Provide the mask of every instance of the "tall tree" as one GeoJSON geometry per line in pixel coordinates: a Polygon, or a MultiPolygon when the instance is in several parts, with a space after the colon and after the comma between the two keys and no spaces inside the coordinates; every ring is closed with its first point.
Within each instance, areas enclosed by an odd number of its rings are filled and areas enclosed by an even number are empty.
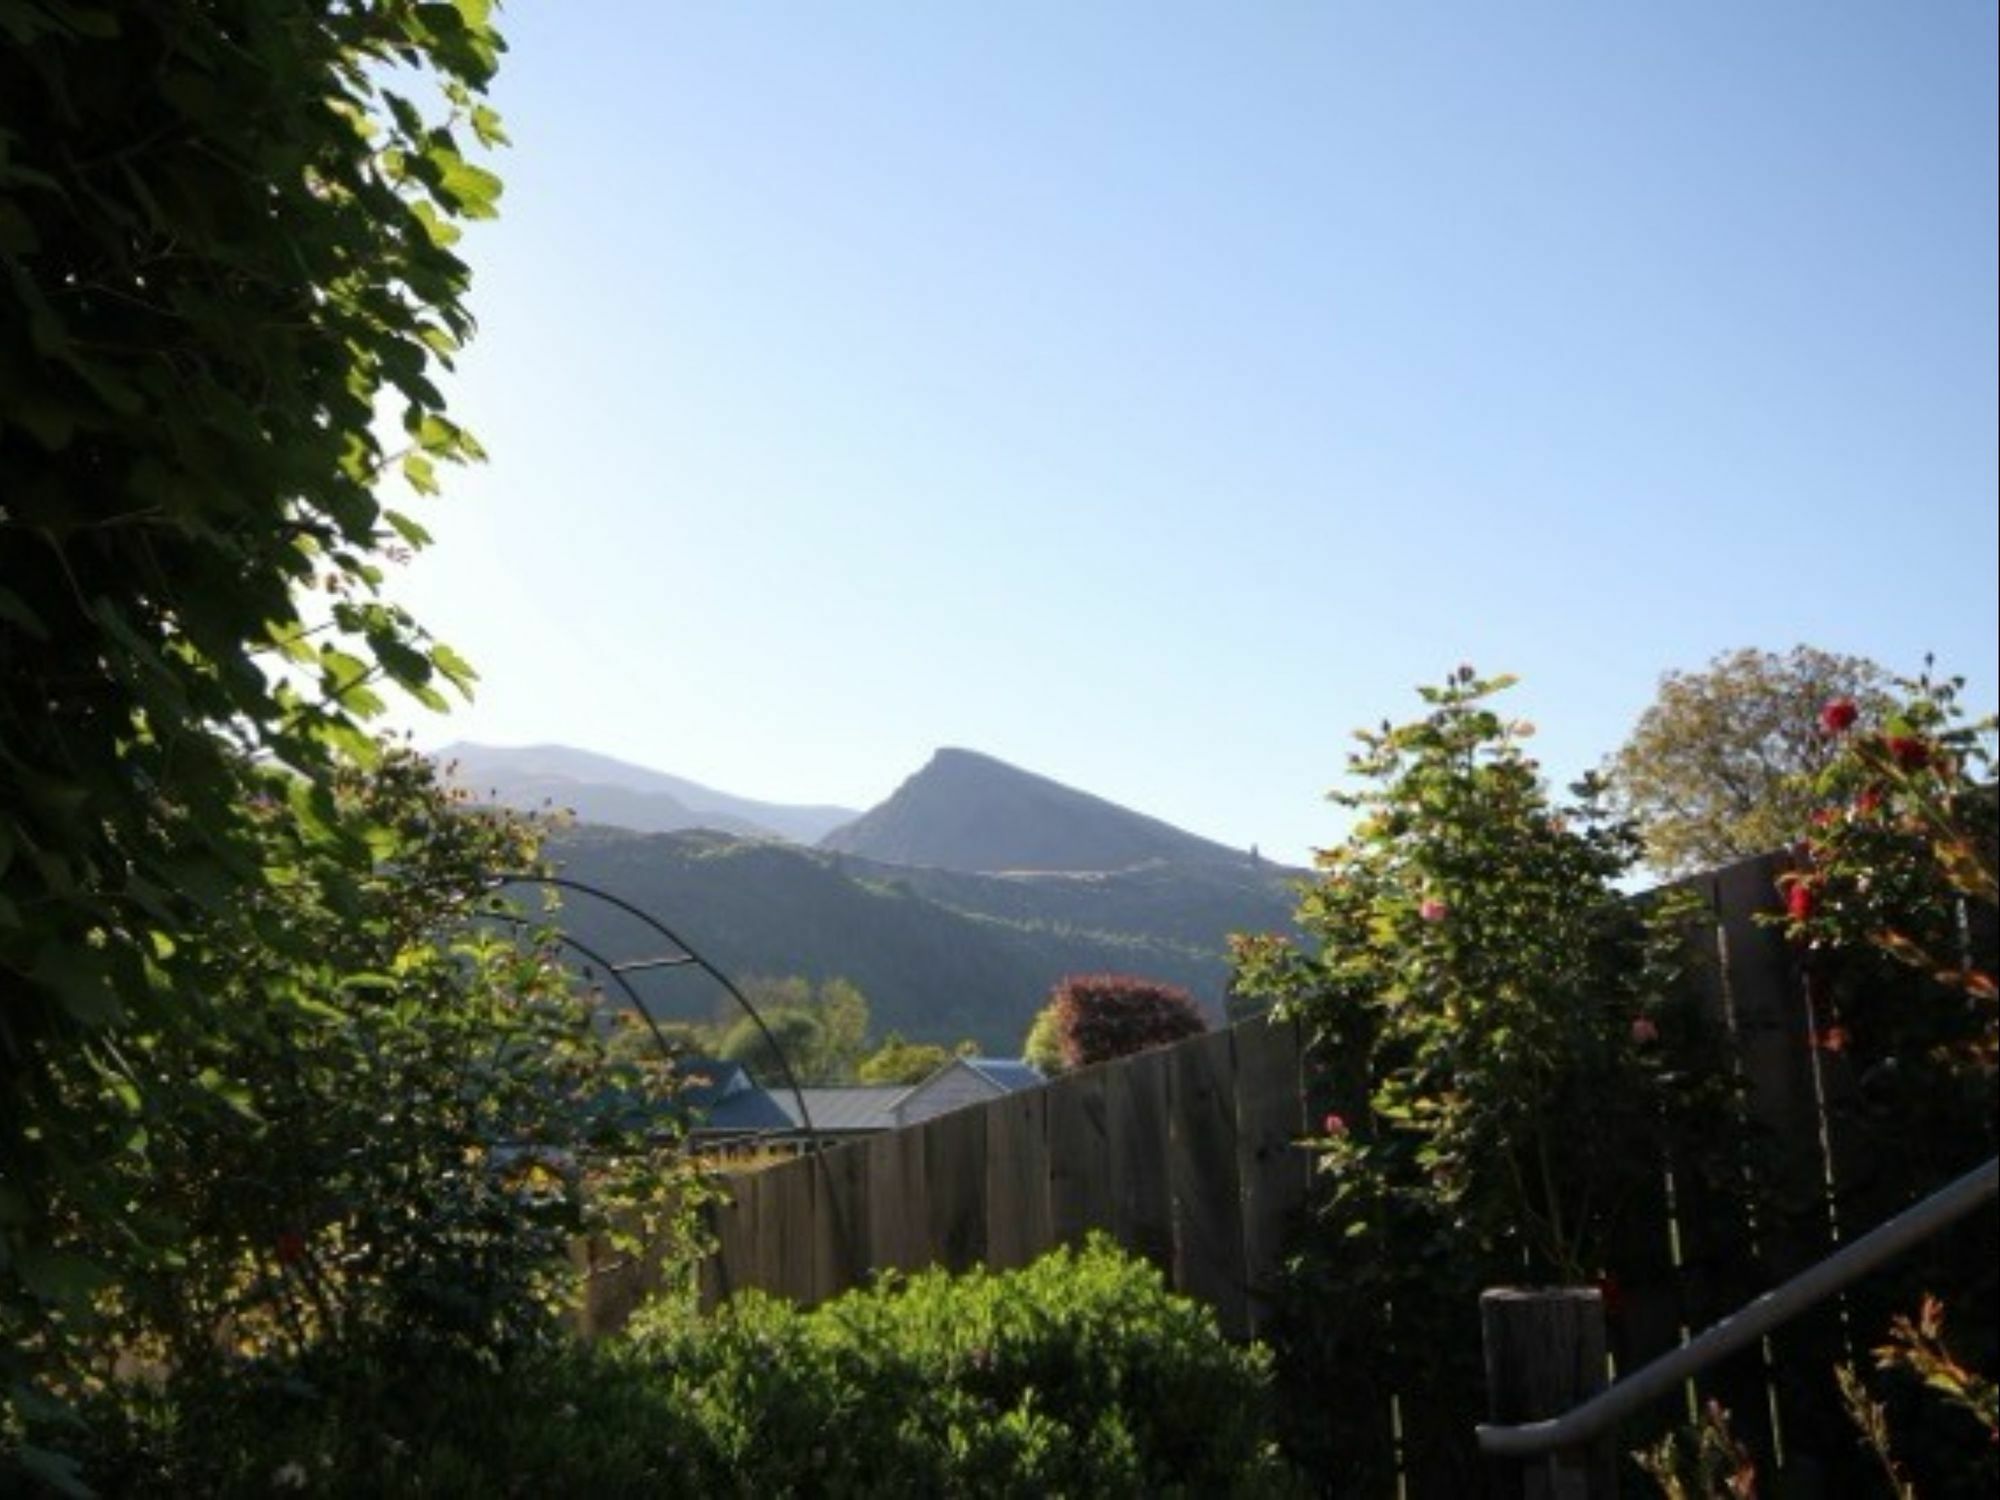
{"type": "Polygon", "coordinates": [[[436,490],[436,465],[480,457],[432,381],[471,332],[467,267],[451,250],[461,221],[492,216],[499,182],[465,153],[503,137],[482,97],[502,49],[484,0],[158,0],[141,6],[0,0],[0,707],[0,1384],[14,1386],[9,1352],[100,1271],[57,1255],[56,1214],[120,1220],[131,1207],[101,1188],[103,1100],[143,1098],[152,1083],[137,1052],[115,1043],[128,1026],[228,1027],[176,939],[282,880],[258,834],[253,761],[293,768],[315,783],[314,815],[337,821],[327,783],[339,766],[375,756],[363,727],[390,683],[434,706],[471,671],[381,593],[385,566],[427,536],[375,493],[393,469],[418,493],[436,490]]]}
{"type": "Polygon", "coordinates": [[[1890,709],[1889,674],[1870,660],[1800,646],[1782,654],[1748,648],[1718,655],[1700,672],[1669,671],[1661,680],[1658,694],[1607,766],[1612,807],[1636,821],[1645,840],[1645,862],[1664,875],[1688,873],[1780,847],[1802,826],[1813,805],[1812,781],[1834,754],[1835,738],[1821,716],[1831,703],[1849,703],[1864,720],[1890,709]]]}

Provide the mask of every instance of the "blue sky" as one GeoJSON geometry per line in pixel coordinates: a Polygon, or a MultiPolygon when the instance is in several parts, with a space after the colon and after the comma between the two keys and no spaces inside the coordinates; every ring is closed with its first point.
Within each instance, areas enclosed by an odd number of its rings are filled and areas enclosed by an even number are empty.
{"type": "Polygon", "coordinates": [[[1523,676],[1511,698],[1564,778],[1616,747],[1668,668],[1696,669],[1722,650],[1810,643],[1913,671],[1930,650],[1990,709],[1997,671],[1996,8],[1987,0],[1638,5],[635,3],[512,6],[507,11],[503,218],[468,237],[481,333],[451,391],[493,459],[419,512],[440,538],[395,590],[483,673],[478,702],[446,719],[409,719],[421,740],[566,741],[770,800],[875,803],[942,744],[974,747],[1231,843],[1298,860],[1343,828],[1322,794],[1341,782],[1352,728],[1413,711],[1414,689],[1463,661],[1523,676]]]}

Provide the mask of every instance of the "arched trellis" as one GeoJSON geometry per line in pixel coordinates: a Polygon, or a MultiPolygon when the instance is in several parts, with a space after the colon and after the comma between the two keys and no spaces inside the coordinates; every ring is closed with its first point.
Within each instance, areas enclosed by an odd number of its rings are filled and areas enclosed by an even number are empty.
{"type": "Polygon", "coordinates": [[[533,871],[507,871],[488,874],[485,881],[494,892],[516,885],[533,884],[578,893],[632,915],[676,950],[664,956],[614,963],[557,927],[553,931],[558,942],[602,969],[618,984],[665,1054],[672,1057],[672,1050],[627,974],[670,968],[695,967],[714,980],[749,1016],[775,1057],[797,1108],[809,1151],[820,1147],[802,1090],[783,1051],[758,1009],[728,976],[658,918],[638,906],[595,885],[569,877],[533,871]]]}

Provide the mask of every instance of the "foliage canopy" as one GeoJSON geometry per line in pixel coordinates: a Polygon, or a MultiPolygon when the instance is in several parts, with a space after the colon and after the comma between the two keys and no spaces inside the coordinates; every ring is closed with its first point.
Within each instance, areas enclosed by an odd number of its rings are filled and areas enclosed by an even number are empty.
{"type": "Polygon", "coordinates": [[[1828,762],[1834,746],[1819,721],[1820,710],[1832,699],[1850,699],[1866,717],[1875,718],[1889,708],[1888,677],[1874,662],[1800,645],[1783,655],[1749,648],[1719,655],[1700,673],[1669,672],[1662,677],[1657,697],[1608,764],[1610,804],[1640,826],[1647,863],[1665,875],[1685,874],[1780,848],[1802,823],[1814,804],[1811,780],[1828,762]]]}
{"type": "MultiPolygon", "coordinates": [[[[493,215],[500,183],[468,154],[505,138],[483,95],[502,49],[485,1],[166,0],[141,6],[0,1],[0,617],[0,1339],[0,1380],[17,1390],[24,1351],[82,1312],[93,1287],[174,1255],[189,1226],[124,1190],[189,1088],[226,1107],[236,1096],[224,1067],[172,1078],[154,1062],[233,1038],[254,1046],[270,1019],[215,993],[212,950],[194,936],[266,912],[245,936],[313,971],[318,958],[268,916],[299,867],[271,841],[259,798],[279,796],[315,833],[384,859],[403,845],[367,818],[342,828],[333,779],[378,754],[363,728],[392,686],[437,707],[472,671],[381,593],[386,567],[428,538],[376,493],[393,470],[418,494],[436,491],[439,466],[482,456],[433,383],[472,331],[459,224],[493,215]],[[274,789],[273,766],[301,779],[274,789]]],[[[356,898],[348,875],[321,892],[335,911],[356,898]]]]}
{"type": "Polygon", "coordinates": [[[1206,1031],[1207,1024],[1191,995],[1178,986],[1123,973],[1067,976],[1055,986],[1046,1007],[1064,1070],[1084,1067],[1186,1039],[1206,1031]]]}

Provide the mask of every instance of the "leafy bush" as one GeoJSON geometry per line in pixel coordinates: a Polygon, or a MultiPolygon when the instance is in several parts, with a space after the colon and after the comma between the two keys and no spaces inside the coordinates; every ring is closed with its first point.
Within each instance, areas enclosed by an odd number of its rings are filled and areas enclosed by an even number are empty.
{"type": "Polygon", "coordinates": [[[1721,1182],[1731,1124],[1726,1069],[1701,1066],[1693,1007],[1674,999],[1680,954],[1675,911],[1642,908],[1618,889],[1640,853],[1631,827],[1606,817],[1593,780],[1556,802],[1524,746],[1532,727],[1502,718],[1488,702],[1513,679],[1480,679],[1468,666],[1422,694],[1430,710],[1416,721],[1363,734],[1349,765],[1365,786],[1334,798],[1360,814],[1349,840],[1320,856],[1321,879],[1304,894],[1298,923],[1320,946],[1309,952],[1274,936],[1238,939],[1238,992],[1268,999],[1309,1028],[1319,1072],[1321,1211],[1292,1269],[1286,1386],[1302,1415],[1298,1430],[1349,1483],[1388,1482],[1391,1393],[1411,1438],[1406,1461],[1424,1466],[1441,1492],[1479,1482],[1466,1414],[1482,1408],[1476,1297],[1485,1285],[1593,1282],[1609,1271],[1623,1208],[1650,1189],[1669,1145],[1706,1180],[1721,1182]]]}
{"type": "MultiPolygon", "coordinates": [[[[172,957],[202,983],[211,1025],[125,1029],[120,1038],[135,1087],[104,1098],[104,1131],[125,1148],[98,1164],[96,1190],[128,1201],[150,1255],[106,1235],[104,1217],[59,1196],[42,1278],[82,1277],[93,1264],[117,1264],[118,1277],[91,1283],[90,1318],[55,1319],[18,1357],[48,1392],[105,1411],[140,1392],[113,1371],[140,1368],[189,1390],[219,1381],[234,1366],[407,1392],[453,1366],[494,1367],[555,1341],[574,1280],[566,1256],[572,1237],[608,1225],[671,1243],[675,1219],[693,1200],[670,1128],[673,1079],[663,1059],[608,1059],[590,1006],[544,942],[489,917],[491,872],[532,867],[533,832],[513,817],[469,811],[441,790],[423,758],[402,751],[317,786],[268,770],[248,815],[259,831],[271,885],[182,935],[172,957]]],[[[33,1403],[0,1436],[43,1470],[69,1438],[33,1403]]],[[[81,1056],[53,1075],[85,1096],[100,1077],[81,1056]]]]}
{"type": "MultiPolygon", "coordinates": [[[[1816,729],[1826,745],[1825,764],[1811,788],[1819,803],[1796,829],[1795,867],[1782,877],[1784,927],[1801,949],[1814,1035],[1833,1077],[1855,1080],[1830,1106],[1843,1144],[1842,1212],[1852,1223],[1874,1223],[1907,1206],[1912,1197],[1970,1169],[1995,1150],[1995,1081],[2000,1052],[1994,949],[1999,902],[1993,768],[1994,718],[1967,721],[1959,705],[1960,679],[1935,680],[1899,680],[1887,708],[1873,714],[1849,697],[1834,697],[1819,707],[1816,729]]],[[[1874,1355],[1877,1370],[1900,1377],[1869,1382],[1849,1363],[1836,1370],[1844,1405],[1895,1494],[1993,1494],[1999,1404],[1989,1376],[2000,1348],[2000,1288],[1996,1288],[1992,1217],[1982,1215],[1873,1276],[1846,1296],[1843,1312],[1858,1327],[1890,1328],[1874,1355]],[[1943,1342],[1943,1300],[1948,1299],[1965,1364],[1943,1342]]]]}
{"type": "Polygon", "coordinates": [[[510,1493],[935,1496],[1290,1494],[1265,1432],[1266,1356],[1222,1341],[1207,1310],[1168,1293],[1156,1271],[1097,1240],[1079,1252],[1059,1251],[1020,1273],[919,1274],[807,1311],[752,1293],[705,1321],[676,1301],[644,1311],[627,1337],[601,1346],[548,1352],[499,1377],[460,1368],[426,1388],[421,1401],[360,1401],[311,1389],[234,1381],[136,1411],[99,1456],[96,1472],[111,1488],[258,1495],[289,1484],[308,1493],[388,1495],[510,1493]]]}
{"type": "Polygon", "coordinates": [[[725,1491],[845,1494],[1221,1494],[1283,1489],[1266,1431],[1267,1357],[1258,1349],[1235,1349],[1221,1338],[1207,1309],[1168,1292],[1157,1270],[1096,1236],[1082,1251],[1057,1250],[1019,1273],[924,1273],[845,1296],[809,1313],[755,1293],[738,1297],[707,1325],[668,1315],[638,1320],[633,1353],[682,1391],[715,1467],[705,1478],[725,1491]]]}
{"type": "Polygon", "coordinates": [[[1179,986],[1123,974],[1067,976],[1052,991],[1047,1007],[1064,1069],[1075,1069],[1173,1043],[1204,1032],[1208,1027],[1191,995],[1179,986]]]}

